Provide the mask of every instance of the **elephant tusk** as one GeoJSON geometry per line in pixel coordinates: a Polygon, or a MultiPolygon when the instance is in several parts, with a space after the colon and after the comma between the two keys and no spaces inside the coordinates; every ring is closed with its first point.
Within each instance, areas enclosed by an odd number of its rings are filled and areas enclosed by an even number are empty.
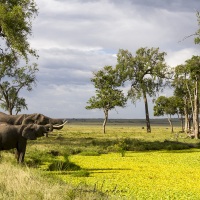
{"type": "Polygon", "coordinates": [[[62,128],[68,121],[65,121],[63,124],[59,125],[53,125],[54,130],[55,129],[58,128],[62,128]]]}

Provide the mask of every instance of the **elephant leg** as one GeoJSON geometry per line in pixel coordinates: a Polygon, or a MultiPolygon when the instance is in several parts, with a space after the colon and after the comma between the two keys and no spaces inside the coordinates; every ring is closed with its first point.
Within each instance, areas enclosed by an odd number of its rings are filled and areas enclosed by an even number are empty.
{"type": "Polygon", "coordinates": [[[17,147],[17,150],[15,152],[15,156],[17,160],[18,163],[22,163],[24,158],[23,152],[21,152],[17,147]]]}
{"type": "Polygon", "coordinates": [[[24,161],[25,154],[27,141],[26,140],[18,143],[17,154],[17,159],[18,163],[23,163],[24,161]]]}
{"type": "Polygon", "coordinates": [[[17,160],[18,161],[19,156],[19,152],[16,148],[15,153],[15,157],[17,160]]]}
{"type": "Polygon", "coordinates": [[[18,161],[19,163],[23,163],[24,161],[25,152],[20,152],[19,154],[18,161]]]}

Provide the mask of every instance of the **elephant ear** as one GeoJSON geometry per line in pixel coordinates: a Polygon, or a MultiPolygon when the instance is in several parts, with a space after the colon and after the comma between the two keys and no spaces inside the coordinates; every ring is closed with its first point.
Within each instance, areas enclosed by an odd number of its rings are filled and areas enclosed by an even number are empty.
{"type": "Polygon", "coordinates": [[[35,126],[31,124],[29,125],[28,125],[23,129],[22,134],[23,137],[30,140],[36,140],[37,139],[36,135],[36,131],[34,127],[35,126]]]}

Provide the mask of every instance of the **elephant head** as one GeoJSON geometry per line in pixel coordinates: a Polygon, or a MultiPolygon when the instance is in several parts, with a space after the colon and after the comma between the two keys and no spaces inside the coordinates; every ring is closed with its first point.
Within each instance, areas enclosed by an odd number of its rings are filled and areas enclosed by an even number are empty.
{"type": "Polygon", "coordinates": [[[50,118],[42,114],[30,114],[32,115],[28,115],[23,121],[22,124],[34,124],[43,125],[50,124],[52,125],[52,129],[62,129],[64,125],[66,122],[65,120],[65,122],[61,119],[56,119],[50,118]]]}
{"type": "Polygon", "coordinates": [[[27,125],[23,125],[23,127],[22,136],[27,139],[31,140],[35,140],[39,137],[45,136],[43,135],[46,134],[51,131],[53,130],[52,126],[51,124],[41,125],[33,124],[29,124],[27,125]]]}

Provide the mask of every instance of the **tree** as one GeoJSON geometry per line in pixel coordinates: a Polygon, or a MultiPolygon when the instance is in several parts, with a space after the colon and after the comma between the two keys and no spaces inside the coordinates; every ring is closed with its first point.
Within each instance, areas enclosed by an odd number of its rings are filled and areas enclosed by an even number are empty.
{"type": "Polygon", "coordinates": [[[186,131],[191,128],[188,119],[188,115],[192,112],[193,130],[196,139],[199,138],[199,94],[200,74],[200,57],[198,56],[192,56],[192,58],[185,61],[185,64],[177,66],[175,69],[175,74],[174,78],[173,85],[175,85],[175,90],[178,95],[184,99],[185,113],[185,131],[186,131]]]}
{"type": "Polygon", "coordinates": [[[102,109],[104,112],[104,116],[105,116],[103,124],[103,133],[105,133],[105,127],[107,123],[108,117],[108,112],[116,107],[116,106],[123,107],[125,106],[127,100],[124,96],[123,92],[121,90],[117,89],[120,85],[117,81],[116,75],[115,74],[115,70],[110,66],[106,66],[101,70],[100,70],[96,73],[94,73],[94,78],[91,79],[96,89],[96,96],[92,96],[87,103],[90,104],[85,108],[88,109],[102,109]]]}
{"type": "Polygon", "coordinates": [[[37,57],[35,50],[31,48],[28,41],[28,37],[32,35],[32,20],[37,14],[37,9],[34,0],[1,0],[0,5],[0,99],[1,103],[0,106],[5,110],[12,114],[14,108],[16,113],[20,112],[23,108],[28,109],[24,98],[19,98],[19,93],[23,87],[30,91],[32,90],[32,84],[35,83],[35,73],[38,69],[34,63],[33,66],[17,67],[20,61],[25,60],[27,65],[29,60],[29,56],[33,56],[37,57]]]}
{"type": "Polygon", "coordinates": [[[200,56],[193,56],[192,58],[186,61],[186,65],[188,66],[190,73],[191,78],[194,82],[194,91],[193,108],[193,125],[195,138],[198,139],[199,137],[199,98],[200,80],[200,56]]]}
{"type": "Polygon", "coordinates": [[[162,91],[166,83],[164,80],[167,74],[167,66],[164,61],[166,60],[164,58],[166,54],[165,52],[159,52],[159,48],[141,48],[136,51],[135,57],[127,50],[119,50],[117,57],[118,63],[116,67],[120,82],[131,81],[131,88],[129,91],[128,96],[134,104],[138,100],[142,98],[144,99],[146,118],[147,132],[151,132],[150,119],[149,115],[147,95],[151,97],[155,97],[158,91],[162,91]]]}
{"type": "Polygon", "coordinates": [[[188,96],[184,94],[184,92],[183,88],[182,88],[178,86],[181,86],[177,84],[176,86],[174,84],[175,89],[174,91],[174,95],[177,99],[178,115],[178,117],[181,121],[182,132],[183,132],[187,133],[189,128],[191,125],[191,111],[188,101],[188,96]],[[177,85],[178,87],[176,87],[177,85]]]}
{"type": "Polygon", "coordinates": [[[33,66],[26,66],[22,67],[12,66],[7,66],[7,68],[1,69],[0,72],[0,107],[5,110],[9,112],[10,115],[14,114],[13,113],[14,108],[16,113],[16,114],[22,110],[23,109],[27,109],[27,105],[24,98],[20,97],[19,98],[19,94],[22,89],[26,89],[29,91],[33,90],[32,89],[32,85],[35,84],[36,79],[35,74],[38,70],[36,64],[33,64],[33,66]]]}
{"type": "Polygon", "coordinates": [[[185,65],[179,65],[175,67],[174,76],[172,83],[172,87],[174,87],[174,95],[180,98],[183,104],[184,115],[185,119],[185,123],[184,130],[186,134],[191,128],[192,113],[193,107],[193,100],[192,102],[193,96],[193,92],[192,92],[194,88],[193,85],[193,83],[190,78],[190,75],[188,67],[185,65]]]}
{"type": "Polygon", "coordinates": [[[154,116],[162,116],[166,115],[168,116],[168,120],[170,124],[171,128],[171,132],[173,133],[174,132],[173,128],[172,119],[171,121],[171,116],[179,113],[178,110],[178,104],[179,100],[178,98],[174,96],[170,97],[160,96],[160,98],[159,96],[155,102],[154,111],[154,116]]]}
{"type": "Polygon", "coordinates": [[[32,35],[32,20],[37,14],[37,9],[34,0],[1,0],[0,5],[0,34],[1,44],[0,48],[1,48],[0,56],[4,55],[5,54],[11,54],[17,59],[21,56],[27,60],[28,60],[28,56],[29,54],[35,56],[36,56],[36,51],[31,48],[30,47],[28,40],[28,36],[32,35]]]}

